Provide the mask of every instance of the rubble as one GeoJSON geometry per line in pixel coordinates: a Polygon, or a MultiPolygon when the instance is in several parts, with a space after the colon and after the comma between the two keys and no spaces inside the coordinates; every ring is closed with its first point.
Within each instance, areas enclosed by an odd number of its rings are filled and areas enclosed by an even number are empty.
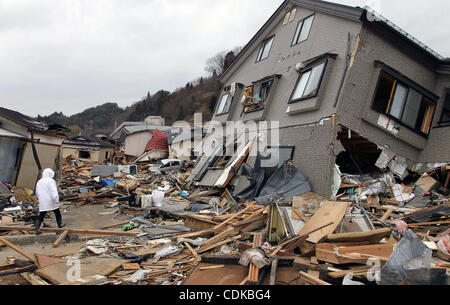
{"type": "MultiPolygon", "coordinates": [[[[111,224],[94,230],[82,228],[42,228],[42,232],[57,233],[53,248],[65,243],[70,233],[90,237],[79,249],[65,256],[46,254],[45,263],[41,254],[29,253],[6,239],[11,232],[33,233],[33,223],[37,202],[32,191],[1,185],[0,210],[2,217],[0,247],[12,249],[18,255],[14,262],[0,267],[1,275],[19,273],[32,285],[62,284],[77,285],[117,285],[266,284],[327,285],[448,284],[449,250],[449,218],[450,206],[446,178],[447,165],[422,173],[413,181],[407,176],[399,175],[398,165],[393,172],[387,164],[391,159],[378,162],[386,165],[381,172],[363,175],[351,175],[338,172],[340,183],[334,198],[329,199],[312,192],[306,180],[289,160],[281,161],[267,176],[260,167],[256,170],[250,166],[244,148],[223,164],[217,180],[211,187],[191,180],[198,175],[199,168],[179,168],[166,172],[151,171],[155,165],[150,162],[117,166],[92,164],[67,157],[58,183],[61,203],[70,210],[90,205],[104,206],[101,215],[111,215],[111,224]],[[68,267],[65,260],[79,260],[82,266],[82,277],[66,279],[68,267]],[[247,174],[251,180],[249,186],[235,194],[236,180],[247,174]],[[243,170],[232,169],[226,164],[235,164],[238,159],[243,170]],[[219,275],[224,273],[231,275],[225,281],[219,275]],[[113,220],[118,216],[125,217],[124,221],[113,220]]],[[[204,168],[204,163],[198,160],[197,165],[204,168]]]]}

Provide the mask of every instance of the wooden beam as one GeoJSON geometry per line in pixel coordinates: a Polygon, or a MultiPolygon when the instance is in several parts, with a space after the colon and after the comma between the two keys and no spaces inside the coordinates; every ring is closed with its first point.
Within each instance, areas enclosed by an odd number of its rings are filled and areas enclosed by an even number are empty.
{"type": "Polygon", "coordinates": [[[12,249],[23,256],[27,258],[33,262],[35,262],[35,258],[25,252],[21,249],[13,244],[7,240],[1,237],[0,236],[0,241],[4,244],[12,249]]]}
{"type": "Polygon", "coordinates": [[[237,235],[235,236],[230,238],[216,243],[208,246],[204,248],[199,250],[198,253],[202,253],[209,250],[222,245],[236,240],[241,238],[243,236],[239,235],[237,235]]]}
{"type": "Polygon", "coordinates": [[[63,232],[53,244],[52,247],[54,248],[58,247],[61,242],[66,238],[69,232],[67,230],[63,232]]]}
{"type": "MultiPolygon", "coordinates": [[[[123,236],[136,237],[138,233],[128,232],[115,231],[93,230],[74,229],[62,228],[41,228],[40,230],[41,232],[64,233],[66,230],[68,233],[77,234],[96,235],[109,236],[123,236]]],[[[29,227],[24,227],[22,226],[18,227],[4,226],[0,226],[0,231],[33,231],[36,229],[29,227]]]]}
{"type": "Polygon", "coordinates": [[[200,267],[199,270],[206,270],[215,269],[222,268],[226,265],[212,265],[214,266],[200,267]]]}
{"type": "Polygon", "coordinates": [[[271,269],[270,277],[270,281],[269,285],[275,285],[276,279],[276,274],[278,262],[278,259],[274,259],[272,262],[271,269]]]}
{"type": "Polygon", "coordinates": [[[248,206],[242,210],[226,220],[221,223],[213,228],[214,231],[216,231],[220,229],[230,222],[232,220],[238,217],[246,212],[252,208],[252,206],[248,206]]]}
{"type": "Polygon", "coordinates": [[[198,257],[199,256],[197,252],[191,247],[189,243],[185,242],[184,243],[184,244],[191,252],[194,256],[194,257],[198,257]]]}
{"type": "Polygon", "coordinates": [[[107,229],[121,225],[124,225],[130,223],[130,220],[126,221],[118,223],[111,225],[105,226],[101,228],[102,230],[107,229]]]}
{"type": "Polygon", "coordinates": [[[307,282],[313,285],[331,285],[331,284],[320,279],[311,275],[312,274],[308,274],[302,271],[300,271],[301,278],[307,282]]]}
{"type": "Polygon", "coordinates": [[[382,221],[383,221],[387,220],[390,215],[393,211],[393,209],[388,209],[383,215],[380,219],[382,221]]]}
{"type": "Polygon", "coordinates": [[[20,275],[32,285],[51,285],[45,281],[40,277],[37,275],[33,273],[25,272],[27,273],[20,273],[20,275]]]}

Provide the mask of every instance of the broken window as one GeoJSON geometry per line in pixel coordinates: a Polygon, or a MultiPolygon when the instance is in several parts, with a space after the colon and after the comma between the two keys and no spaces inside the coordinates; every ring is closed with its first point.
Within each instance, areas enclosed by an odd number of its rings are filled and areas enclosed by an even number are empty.
{"type": "Polygon", "coordinates": [[[79,153],[79,158],[84,159],[90,159],[91,157],[91,155],[89,151],[84,151],[80,150],[79,153]]]}
{"type": "Polygon", "coordinates": [[[241,114],[264,109],[264,106],[268,99],[269,95],[271,91],[274,80],[274,76],[271,76],[260,81],[254,82],[253,85],[246,87],[244,93],[244,101],[242,105],[243,109],[241,114]]]}
{"type": "Polygon", "coordinates": [[[446,95],[440,121],[438,125],[442,127],[446,127],[450,126],[450,92],[447,92],[446,95]]]}
{"type": "Polygon", "coordinates": [[[379,80],[372,108],[377,111],[386,114],[390,117],[398,121],[411,129],[424,134],[428,134],[430,130],[435,108],[435,103],[430,99],[425,97],[424,94],[413,88],[401,82],[386,72],[382,70],[379,80]]]}
{"type": "Polygon", "coordinates": [[[291,97],[290,102],[294,102],[305,99],[317,96],[326,66],[326,61],[319,63],[312,67],[302,71],[296,86],[291,97]]]}
{"type": "Polygon", "coordinates": [[[270,51],[275,35],[264,40],[261,45],[257,58],[257,62],[261,61],[265,59],[269,56],[270,51]]]}
{"type": "Polygon", "coordinates": [[[233,96],[232,98],[230,91],[223,93],[220,99],[216,115],[220,115],[228,113],[230,109],[232,100],[233,96]]]}
{"type": "Polygon", "coordinates": [[[314,15],[313,15],[304,19],[299,22],[295,33],[292,45],[293,46],[307,40],[308,37],[311,29],[314,17],[314,15]]]}

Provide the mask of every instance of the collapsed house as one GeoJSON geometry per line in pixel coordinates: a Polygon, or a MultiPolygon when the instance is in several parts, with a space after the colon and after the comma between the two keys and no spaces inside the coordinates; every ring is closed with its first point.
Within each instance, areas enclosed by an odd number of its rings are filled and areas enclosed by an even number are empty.
{"type": "Polygon", "coordinates": [[[0,107],[0,180],[10,184],[33,189],[39,172],[39,168],[51,168],[56,171],[59,167],[59,159],[62,142],[67,138],[68,129],[60,125],[55,124],[49,125],[37,121],[16,111],[0,107]]]}
{"type": "MultiPolygon", "coordinates": [[[[336,194],[334,178],[339,165],[342,172],[365,174],[376,168],[389,168],[397,177],[404,178],[411,170],[420,172],[449,161],[449,142],[441,140],[449,138],[450,124],[450,64],[442,57],[381,16],[367,8],[357,8],[321,1],[298,0],[284,2],[250,41],[229,67],[220,77],[222,87],[212,120],[224,124],[228,122],[279,121],[279,147],[290,147],[293,151],[292,161],[309,182],[313,191],[328,198],[336,194]]],[[[216,169],[215,176],[221,175],[216,169]]]]}
{"type": "Polygon", "coordinates": [[[114,151],[115,145],[99,138],[95,136],[79,136],[70,138],[63,141],[62,146],[62,157],[63,159],[70,156],[77,158],[83,161],[92,162],[97,162],[102,163],[110,160],[113,155],[114,151]]]}

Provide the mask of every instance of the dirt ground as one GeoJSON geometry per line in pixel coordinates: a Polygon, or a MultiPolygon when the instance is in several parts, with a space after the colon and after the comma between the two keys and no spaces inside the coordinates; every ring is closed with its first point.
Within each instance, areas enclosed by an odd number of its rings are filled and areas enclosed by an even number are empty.
{"type": "MultiPolygon", "coordinates": [[[[117,208],[107,208],[101,205],[88,205],[79,207],[64,205],[60,208],[64,222],[67,228],[82,229],[95,229],[100,230],[102,227],[129,220],[129,216],[116,214],[109,214],[119,209],[117,208]]],[[[30,255],[38,254],[49,255],[56,255],[69,254],[75,252],[81,248],[88,238],[93,238],[93,235],[85,236],[78,234],[78,241],[66,242],[62,242],[57,248],[53,248],[51,243],[37,243],[18,246],[30,255]]],[[[17,258],[24,259],[21,255],[8,247],[4,246],[0,248],[0,265],[7,265],[7,256],[13,256],[17,258]]],[[[54,228],[58,227],[53,213],[49,213],[44,222],[44,226],[54,228]]],[[[7,277],[3,276],[2,279],[7,282],[9,277],[12,281],[17,280],[15,276],[7,277]]],[[[116,227],[106,229],[112,231],[121,231],[121,225],[116,227]]],[[[57,239],[57,235],[55,232],[53,241],[57,239]]],[[[18,277],[21,278],[20,274],[18,277]]],[[[5,284],[1,282],[0,284],[5,284]]]]}

